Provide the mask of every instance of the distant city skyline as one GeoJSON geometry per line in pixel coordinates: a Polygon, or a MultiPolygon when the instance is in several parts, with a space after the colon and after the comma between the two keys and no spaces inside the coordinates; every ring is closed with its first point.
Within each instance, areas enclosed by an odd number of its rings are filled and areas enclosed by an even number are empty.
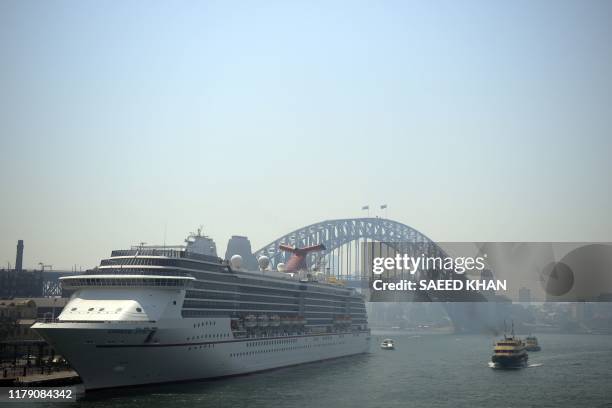
{"type": "Polygon", "coordinates": [[[200,225],[216,242],[221,256],[231,235],[247,235],[255,250],[294,229],[327,219],[365,216],[362,206],[369,205],[372,216],[384,216],[412,226],[436,241],[612,241],[612,160],[612,1],[424,2],[179,2],[131,1],[119,3],[0,1],[0,192],[0,268],[14,263],[17,239],[24,239],[24,268],[32,269],[40,262],[64,269],[93,267],[112,250],[144,242],[178,244],[200,225]]]}

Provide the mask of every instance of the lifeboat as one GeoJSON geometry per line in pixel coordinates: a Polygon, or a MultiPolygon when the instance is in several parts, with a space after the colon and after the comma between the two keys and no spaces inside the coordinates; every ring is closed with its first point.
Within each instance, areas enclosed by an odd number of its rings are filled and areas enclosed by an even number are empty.
{"type": "Polygon", "coordinates": [[[337,325],[347,325],[351,324],[352,320],[351,316],[349,315],[343,315],[339,316],[336,316],[334,320],[334,323],[337,325]]]}
{"type": "Polygon", "coordinates": [[[267,315],[259,315],[257,319],[259,327],[267,327],[269,324],[269,319],[267,315]]]}
{"type": "Polygon", "coordinates": [[[245,320],[245,326],[248,328],[252,328],[257,326],[257,317],[254,315],[247,315],[244,320],[245,320]]]}
{"type": "Polygon", "coordinates": [[[281,324],[284,325],[288,326],[292,324],[292,320],[290,316],[284,316],[281,321],[281,324]]]}
{"type": "Polygon", "coordinates": [[[272,315],[269,320],[270,326],[275,327],[276,327],[280,326],[281,322],[280,317],[277,315],[272,315]]]}

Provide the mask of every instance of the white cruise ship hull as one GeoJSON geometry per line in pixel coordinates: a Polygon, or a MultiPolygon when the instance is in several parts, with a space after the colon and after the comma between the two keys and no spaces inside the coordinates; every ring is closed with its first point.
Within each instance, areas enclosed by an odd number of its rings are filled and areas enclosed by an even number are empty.
{"type": "Polygon", "coordinates": [[[78,322],[38,323],[33,327],[65,357],[79,374],[87,390],[193,380],[236,375],[369,352],[370,336],[367,331],[323,334],[310,334],[261,338],[235,338],[231,332],[229,318],[208,319],[182,319],[173,321],[150,323],[104,322],[82,323],[78,322]]]}
{"type": "Polygon", "coordinates": [[[32,327],[60,353],[79,374],[87,390],[211,378],[236,375],[368,352],[370,339],[364,298],[353,289],[312,279],[306,274],[287,274],[271,270],[248,271],[233,268],[214,254],[214,242],[199,234],[185,250],[140,247],[112,252],[110,258],[102,260],[99,267],[82,274],[60,278],[63,289],[75,291],[55,322],[37,323],[32,327]]]}

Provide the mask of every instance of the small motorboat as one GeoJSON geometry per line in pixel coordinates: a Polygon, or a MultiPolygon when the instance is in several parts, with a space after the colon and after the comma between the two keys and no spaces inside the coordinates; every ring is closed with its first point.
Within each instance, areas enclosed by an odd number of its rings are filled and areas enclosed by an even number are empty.
{"type": "Polygon", "coordinates": [[[380,345],[381,349],[386,350],[394,350],[394,341],[391,339],[384,339],[380,345]]]}

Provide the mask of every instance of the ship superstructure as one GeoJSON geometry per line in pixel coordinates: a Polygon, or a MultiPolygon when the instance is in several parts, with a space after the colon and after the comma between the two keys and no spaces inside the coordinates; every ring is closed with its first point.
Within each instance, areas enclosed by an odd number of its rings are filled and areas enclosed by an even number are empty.
{"type": "Polygon", "coordinates": [[[492,362],[496,367],[503,368],[515,368],[527,366],[528,354],[525,345],[521,339],[515,336],[514,331],[514,326],[512,323],[512,330],[510,335],[504,334],[503,338],[497,341],[496,341],[492,358],[492,362]]]}
{"type": "Polygon", "coordinates": [[[530,335],[525,338],[525,349],[530,352],[540,351],[541,349],[540,345],[539,345],[537,337],[533,336],[534,335],[530,335]]]}
{"type": "Polygon", "coordinates": [[[267,269],[267,260],[262,258],[259,271],[242,270],[239,257],[233,257],[230,263],[217,257],[214,241],[198,232],[188,238],[186,247],[146,247],[142,245],[126,250],[116,250],[95,269],[81,275],[62,278],[63,288],[75,290],[70,300],[56,321],[36,323],[33,327],[67,359],[80,375],[87,389],[94,389],[225,376],[368,352],[370,340],[364,298],[354,290],[340,285],[316,281],[306,272],[284,273],[267,269]]]}

